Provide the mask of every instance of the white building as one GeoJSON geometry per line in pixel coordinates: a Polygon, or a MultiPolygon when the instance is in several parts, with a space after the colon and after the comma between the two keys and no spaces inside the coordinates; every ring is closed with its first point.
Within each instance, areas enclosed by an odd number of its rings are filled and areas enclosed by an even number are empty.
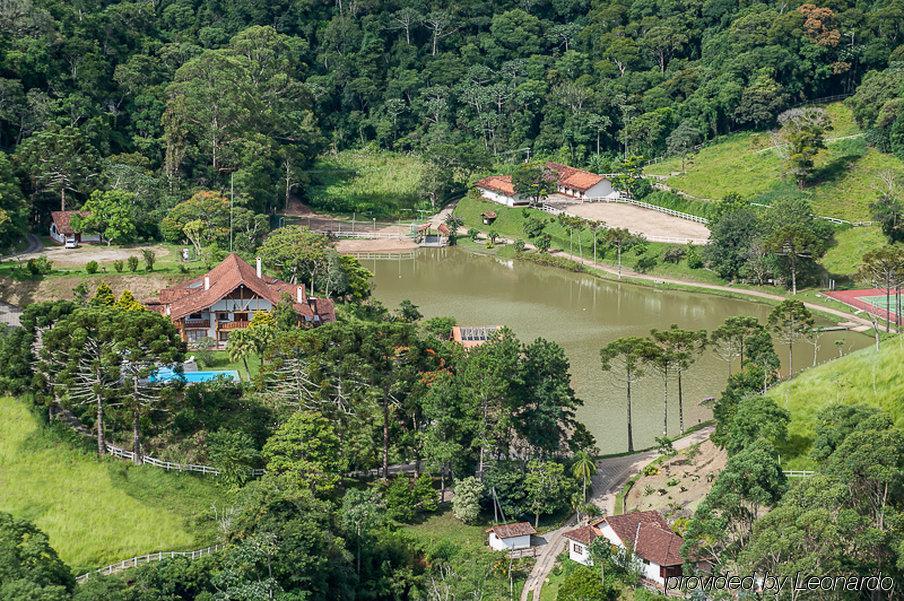
{"type": "Polygon", "coordinates": [[[531,547],[531,535],[536,533],[534,528],[529,522],[519,522],[510,524],[498,525],[488,529],[488,544],[493,550],[506,551],[510,551],[524,549],[531,547]]]}
{"type": "Polygon", "coordinates": [[[610,180],[604,176],[558,163],[548,162],[546,168],[556,173],[558,178],[557,185],[557,190],[561,194],[582,200],[591,199],[598,199],[606,197],[613,193],[614,189],[610,180]]]}
{"type": "Polygon", "coordinates": [[[683,561],[679,553],[684,540],[672,531],[663,516],[655,511],[645,511],[601,518],[589,524],[565,533],[570,559],[589,566],[593,564],[588,548],[598,537],[603,537],[612,545],[613,549],[623,553],[631,553],[645,579],[660,586],[664,585],[666,578],[681,575],[683,561]]]}
{"type": "Polygon", "coordinates": [[[100,242],[102,237],[98,234],[91,234],[75,232],[71,224],[72,217],[77,215],[83,218],[89,214],[83,211],[52,211],[51,216],[52,221],[49,232],[51,238],[55,241],[61,244],[77,244],[83,242],[100,242]]]}
{"type": "Polygon", "coordinates": [[[475,185],[476,188],[484,198],[510,207],[528,205],[530,201],[529,199],[519,195],[515,192],[511,176],[489,176],[478,181],[475,185]]]}

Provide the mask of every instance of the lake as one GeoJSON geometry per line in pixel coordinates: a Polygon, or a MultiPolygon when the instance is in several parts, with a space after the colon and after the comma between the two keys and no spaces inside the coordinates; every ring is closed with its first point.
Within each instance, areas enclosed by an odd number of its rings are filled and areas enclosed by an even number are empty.
{"type": "MultiPolygon", "coordinates": [[[[419,250],[416,259],[363,261],[374,274],[375,296],[389,308],[394,308],[404,299],[410,299],[426,317],[452,316],[463,326],[506,325],[525,343],[541,337],[560,343],[570,359],[573,386],[585,404],[577,414],[592,432],[603,454],[626,451],[626,397],[618,377],[602,373],[599,366],[599,348],[619,337],[648,335],[651,328],[668,328],[672,323],[686,329],[713,330],[731,315],[747,314],[756,316],[764,325],[771,308],[765,304],[705,294],[662,290],[611,281],[521,261],[507,261],[454,248],[419,250]]],[[[711,410],[699,402],[720,393],[727,381],[728,365],[708,350],[683,378],[686,427],[711,418],[711,410]]],[[[633,398],[635,448],[651,445],[663,429],[663,401],[661,377],[652,374],[635,386],[633,398]]],[[[843,341],[844,353],[867,346],[871,341],[862,334],[842,331],[822,334],[816,360],[822,362],[839,355],[835,341],[843,341]]],[[[677,389],[673,381],[669,387],[669,434],[678,434],[677,389]]],[[[805,341],[795,347],[795,365],[799,367],[812,364],[814,347],[805,341]]],[[[788,354],[786,349],[777,349],[784,360],[788,354]]]]}

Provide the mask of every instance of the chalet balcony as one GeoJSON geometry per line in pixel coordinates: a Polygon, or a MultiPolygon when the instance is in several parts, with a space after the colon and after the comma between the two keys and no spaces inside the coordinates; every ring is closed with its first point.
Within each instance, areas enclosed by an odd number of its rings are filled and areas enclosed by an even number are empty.
{"type": "Polygon", "coordinates": [[[210,319],[184,319],[184,328],[209,328],[211,324],[210,319]]]}
{"type": "Polygon", "coordinates": [[[237,330],[246,328],[250,325],[250,321],[246,320],[240,321],[222,321],[218,323],[218,329],[221,331],[226,331],[237,330]]]}

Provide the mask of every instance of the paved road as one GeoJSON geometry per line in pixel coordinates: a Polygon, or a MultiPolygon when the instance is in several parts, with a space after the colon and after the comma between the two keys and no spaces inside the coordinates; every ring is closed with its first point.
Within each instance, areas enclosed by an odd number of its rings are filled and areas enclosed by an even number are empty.
{"type": "Polygon", "coordinates": [[[43,249],[43,244],[38,236],[27,232],[26,237],[28,244],[25,248],[18,252],[7,256],[0,257],[0,260],[14,259],[22,255],[26,255],[39,252],[43,249]]]}
{"type": "MultiPolygon", "coordinates": [[[[601,508],[606,515],[612,515],[615,510],[615,498],[628,479],[661,455],[654,449],[633,454],[603,459],[597,463],[597,471],[592,480],[592,502],[601,508]]],[[[575,519],[573,515],[565,526],[535,538],[541,546],[541,550],[522,590],[521,601],[539,601],[542,587],[552,570],[565,544],[564,533],[575,527],[575,519]]],[[[692,433],[674,442],[674,448],[680,451],[709,438],[713,431],[714,427],[707,427],[692,433]]]]}

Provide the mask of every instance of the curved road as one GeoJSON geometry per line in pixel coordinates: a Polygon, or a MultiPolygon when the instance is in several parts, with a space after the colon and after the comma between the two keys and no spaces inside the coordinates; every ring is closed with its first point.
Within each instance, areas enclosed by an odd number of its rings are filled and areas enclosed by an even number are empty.
{"type": "MultiPolygon", "coordinates": [[[[597,462],[597,472],[592,478],[592,502],[603,510],[606,515],[612,515],[615,510],[615,498],[628,479],[661,455],[657,450],[653,449],[628,455],[606,458],[597,462]]],[[[536,538],[540,539],[541,550],[522,590],[520,601],[539,601],[542,587],[554,567],[559,555],[563,550],[565,542],[564,533],[574,527],[574,515],[564,526],[536,538]]],[[[715,428],[710,426],[689,434],[675,441],[673,447],[679,451],[708,439],[715,428]]]]}

